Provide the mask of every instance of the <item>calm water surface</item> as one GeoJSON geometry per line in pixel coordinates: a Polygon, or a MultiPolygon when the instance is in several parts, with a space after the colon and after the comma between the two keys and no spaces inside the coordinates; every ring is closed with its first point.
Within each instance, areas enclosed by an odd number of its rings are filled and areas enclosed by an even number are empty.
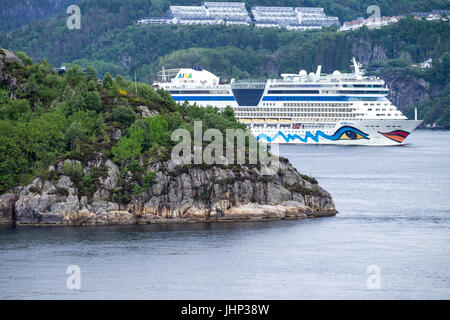
{"type": "Polygon", "coordinates": [[[279,150],[303,173],[315,175],[322,186],[332,194],[340,214],[332,218],[250,223],[66,228],[0,228],[0,298],[51,299],[56,298],[71,299],[90,298],[137,299],[368,299],[420,298],[450,299],[450,131],[417,131],[408,138],[410,144],[400,147],[283,146],[279,150]],[[66,286],[66,270],[69,265],[78,265],[81,270],[81,290],[69,290],[66,286]],[[375,265],[380,269],[381,289],[367,289],[367,267],[375,265]]]}

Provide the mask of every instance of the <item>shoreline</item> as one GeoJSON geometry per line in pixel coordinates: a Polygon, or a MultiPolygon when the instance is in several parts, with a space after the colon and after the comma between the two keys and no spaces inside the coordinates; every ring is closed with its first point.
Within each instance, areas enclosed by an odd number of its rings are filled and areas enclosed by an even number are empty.
{"type": "Polygon", "coordinates": [[[4,223],[0,223],[0,227],[61,227],[108,226],[119,226],[142,225],[159,225],[182,224],[211,223],[222,223],[245,222],[257,222],[306,219],[323,218],[335,216],[340,212],[336,211],[322,212],[300,213],[294,214],[292,213],[279,215],[275,214],[259,215],[231,215],[227,217],[206,218],[191,219],[193,218],[167,218],[145,219],[140,219],[124,221],[98,222],[64,223],[26,223],[20,222],[4,223]]]}

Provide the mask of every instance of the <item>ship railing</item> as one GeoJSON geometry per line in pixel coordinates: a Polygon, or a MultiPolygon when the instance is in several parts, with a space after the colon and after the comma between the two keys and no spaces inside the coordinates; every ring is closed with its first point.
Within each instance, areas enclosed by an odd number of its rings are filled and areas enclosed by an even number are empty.
{"type": "Polygon", "coordinates": [[[363,79],[353,78],[341,78],[323,77],[319,79],[305,79],[304,76],[295,76],[284,79],[273,79],[269,81],[272,83],[290,83],[294,82],[299,83],[317,83],[330,82],[334,83],[345,82],[382,82],[383,80],[375,78],[367,78],[363,79]],[[304,78],[302,79],[294,79],[296,78],[304,78]]]}
{"type": "Polygon", "coordinates": [[[256,82],[252,83],[235,83],[231,84],[231,88],[234,89],[264,89],[266,85],[266,82],[262,83],[259,83],[256,82]]]}
{"type": "Polygon", "coordinates": [[[196,86],[190,85],[176,85],[172,88],[170,89],[180,89],[178,88],[185,89],[219,89],[224,88],[224,89],[229,87],[229,85],[225,84],[219,84],[221,85],[212,86],[200,85],[196,86]]]}

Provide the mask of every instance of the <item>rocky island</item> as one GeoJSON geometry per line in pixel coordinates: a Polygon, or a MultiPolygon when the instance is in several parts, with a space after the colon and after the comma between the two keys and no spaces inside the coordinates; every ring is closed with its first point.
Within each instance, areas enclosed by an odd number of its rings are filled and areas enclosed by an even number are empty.
{"type": "Polygon", "coordinates": [[[118,76],[114,80],[108,73],[100,82],[93,71],[75,66],[61,75],[44,61],[35,64],[24,54],[0,50],[0,162],[0,225],[99,225],[221,221],[266,220],[331,216],[337,213],[331,195],[320,187],[314,178],[301,174],[285,159],[281,158],[275,175],[263,176],[259,165],[220,165],[194,164],[171,160],[169,156],[173,143],[170,139],[170,132],[181,127],[190,130],[194,120],[201,120],[206,128],[243,128],[235,120],[232,110],[219,111],[213,108],[202,108],[186,104],[179,106],[164,91],[156,91],[144,84],[137,85],[118,76]]]}

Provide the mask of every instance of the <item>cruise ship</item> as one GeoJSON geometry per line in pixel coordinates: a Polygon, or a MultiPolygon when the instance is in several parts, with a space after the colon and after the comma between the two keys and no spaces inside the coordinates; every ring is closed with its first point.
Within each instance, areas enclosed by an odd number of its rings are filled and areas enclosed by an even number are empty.
{"type": "Polygon", "coordinates": [[[176,103],[195,103],[200,106],[215,106],[221,110],[230,105],[234,110],[236,119],[247,126],[258,140],[263,143],[304,144],[373,145],[403,145],[409,134],[423,122],[417,119],[417,112],[414,120],[409,120],[387,98],[389,90],[383,80],[375,76],[365,76],[360,64],[353,58],[351,67],[353,72],[345,74],[335,70],[332,74],[322,74],[320,64],[315,72],[301,71],[297,74],[282,74],[279,79],[231,81],[227,84],[220,83],[220,78],[210,72],[199,67],[162,70],[158,74],[159,79],[152,84],[154,88],[169,91],[176,103]]]}

